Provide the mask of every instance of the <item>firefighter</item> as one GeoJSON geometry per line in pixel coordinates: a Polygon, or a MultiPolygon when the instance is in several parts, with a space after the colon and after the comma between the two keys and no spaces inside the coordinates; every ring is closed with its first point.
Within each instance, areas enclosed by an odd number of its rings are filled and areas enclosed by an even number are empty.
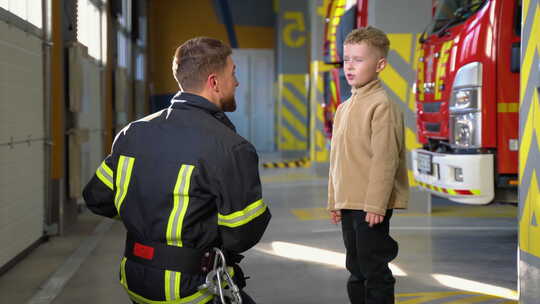
{"type": "MultiPolygon", "coordinates": [[[[172,99],[168,108],[131,123],[117,134],[110,153],[101,164],[84,190],[83,195],[89,209],[98,215],[121,219],[127,231],[124,257],[120,266],[120,281],[134,303],[220,303],[219,298],[201,287],[212,265],[214,247],[220,248],[225,253],[229,273],[240,289],[245,286],[244,276],[237,264],[242,258],[240,254],[259,242],[271,218],[270,212],[262,197],[257,155],[254,147],[235,132],[235,127],[224,113],[236,110],[235,90],[238,85],[230,48],[217,39],[198,37],[187,41],[176,49],[173,61],[173,74],[181,89],[172,99]]],[[[245,293],[241,292],[244,303],[255,303],[245,293]]]]}

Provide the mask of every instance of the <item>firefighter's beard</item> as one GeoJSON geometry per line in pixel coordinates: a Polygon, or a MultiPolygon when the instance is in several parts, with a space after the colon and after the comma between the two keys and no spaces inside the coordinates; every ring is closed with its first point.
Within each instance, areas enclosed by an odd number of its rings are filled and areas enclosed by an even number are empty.
{"type": "Polygon", "coordinates": [[[222,100],[221,105],[222,103],[222,108],[224,112],[234,112],[236,109],[236,102],[234,94],[233,95],[222,100]]]}

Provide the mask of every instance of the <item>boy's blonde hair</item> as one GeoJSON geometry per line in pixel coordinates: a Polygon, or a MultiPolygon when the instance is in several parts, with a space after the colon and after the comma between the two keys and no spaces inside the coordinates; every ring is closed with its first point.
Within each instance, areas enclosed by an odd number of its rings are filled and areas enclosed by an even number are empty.
{"type": "Polygon", "coordinates": [[[390,42],[387,36],[383,31],[371,26],[367,26],[367,27],[355,29],[347,35],[343,45],[352,44],[358,44],[364,42],[380,51],[382,57],[386,58],[389,50],[390,42]]]}

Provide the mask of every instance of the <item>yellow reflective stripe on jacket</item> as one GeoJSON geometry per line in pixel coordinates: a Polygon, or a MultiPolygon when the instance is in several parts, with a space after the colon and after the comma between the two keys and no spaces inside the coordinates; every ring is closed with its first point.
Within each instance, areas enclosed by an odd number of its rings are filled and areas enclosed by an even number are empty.
{"type": "Polygon", "coordinates": [[[165,270],[165,292],[166,300],[168,301],[180,299],[180,289],[181,273],[176,271],[173,271],[165,270]]]}
{"type": "Polygon", "coordinates": [[[181,299],[169,301],[160,301],[150,300],[143,297],[131,291],[126,288],[128,294],[133,301],[139,304],[202,304],[207,303],[213,300],[214,296],[210,294],[202,292],[198,292],[189,297],[181,299]]]}
{"type": "Polygon", "coordinates": [[[185,298],[181,298],[174,300],[159,301],[153,300],[148,299],[135,293],[127,288],[127,286],[124,286],[130,298],[135,302],[139,304],[202,304],[210,302],[214,297],[213,295],[203,291],[199,291],[190,296],[185,298]]]}
{"type": "MultiPolygon", "coordinates": [[[[148,299],[130,290],[127,285],[127,281],[123,280],[121,283],[131,299],[135,302],[141,304],[202,304],[210,302],[214,297],[213,295],[203,291],[199,291],[188,297],[184,298],[178,298],[174,300],[159,301],[153,300],[148,299]]],[[[124,260],[122,265],[125,265],[124,260]]]]}
{"type": "Polygon", "coordinates": [[[113,174],[112,170],[108,167],[104,160],[95,172],[97,176],[106,186],[112,190],[113,190],[113,174]]]}
{"type": "MultiPolygon", "coordinates": [[[[157,301],[148,299],[128,289],[127,284],[122,283],[131,300],[139,304],[202,304],[210,302],[214,297],[211,293],[210,295],[206,290],[199,291],[187,297],[183,298],[179,298],[175,300],[157,301]]],[[[228,271],[231,277],[235,275],[233,267],[228,267],[228,271]]],[[[223,281],[221,286],[226,287],[227,285],[225,281],[223,281]]]]}
{"type": "Polygon", "coordinates": [[[169,217],[166,234],[167,244],[169,245],[181,247],[183,246],[181,236],[182,238],[182,230],[183,222],[189,203],[189,190],[192,173],[195,167],[191,165],[182,165],[179,171],[173,194],[173,208],[169,217]]]}
{"type": "Polygon", "coordinates": [[[115,205],[119,214],[120,214],[120,210],[124,199],[127,193],[134,164],[136,158],[121,155],[118,162],[118,166],[116,180],[116,186],[115,205]]]}
{"type": "Polygon", "coordinates": [[[218,213],[218,225],[226,226],[232,228],[240,226],[246,224],[260,215],[268,208],[262,199],[251,204],[243,210],[232,213],[228,215],[223,215],[218,213]]]}

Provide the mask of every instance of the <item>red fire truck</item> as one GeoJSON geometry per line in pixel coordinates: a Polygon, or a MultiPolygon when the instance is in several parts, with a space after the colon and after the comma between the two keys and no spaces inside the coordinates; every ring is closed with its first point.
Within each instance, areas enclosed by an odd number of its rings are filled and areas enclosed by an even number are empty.
{"type": "MultiPolygon", "coordinates": [[[[423,147],[412,151],[412,166],[416,182],[426,190],[454,201],[469,204],[486,204],[496,199],[504,201],[517,202],[519,86],[521,15],[521,0],[434,0],[433,19],[422,36],[419,45],[420,55],[414,87],[417,104],[417,126],[418,138],[423,147]]],[[[345,35],[354,28],[367,25],[367,0],[332,0],[328,7],[325,31],[325,62],[337,67],[324,75],[325,81],[325,128],[327,136],[331,137],[333,114],[339,103],[349,98],[350,90],[341,70],[341,46],[345,35]]]]}
{"type": "Polygon", "coordinates": [[[517,201],[518,148],[520,43],[521,21],[521,0],[438,0],[432,22],[420,39],[420,52],[415,89],[417,109],[417,135],[423,147],[412,152],[412,164],[415,178],[422,187],[435,194],[457,202],[469,204],[487,204],[494,200],[517,201]]]}

